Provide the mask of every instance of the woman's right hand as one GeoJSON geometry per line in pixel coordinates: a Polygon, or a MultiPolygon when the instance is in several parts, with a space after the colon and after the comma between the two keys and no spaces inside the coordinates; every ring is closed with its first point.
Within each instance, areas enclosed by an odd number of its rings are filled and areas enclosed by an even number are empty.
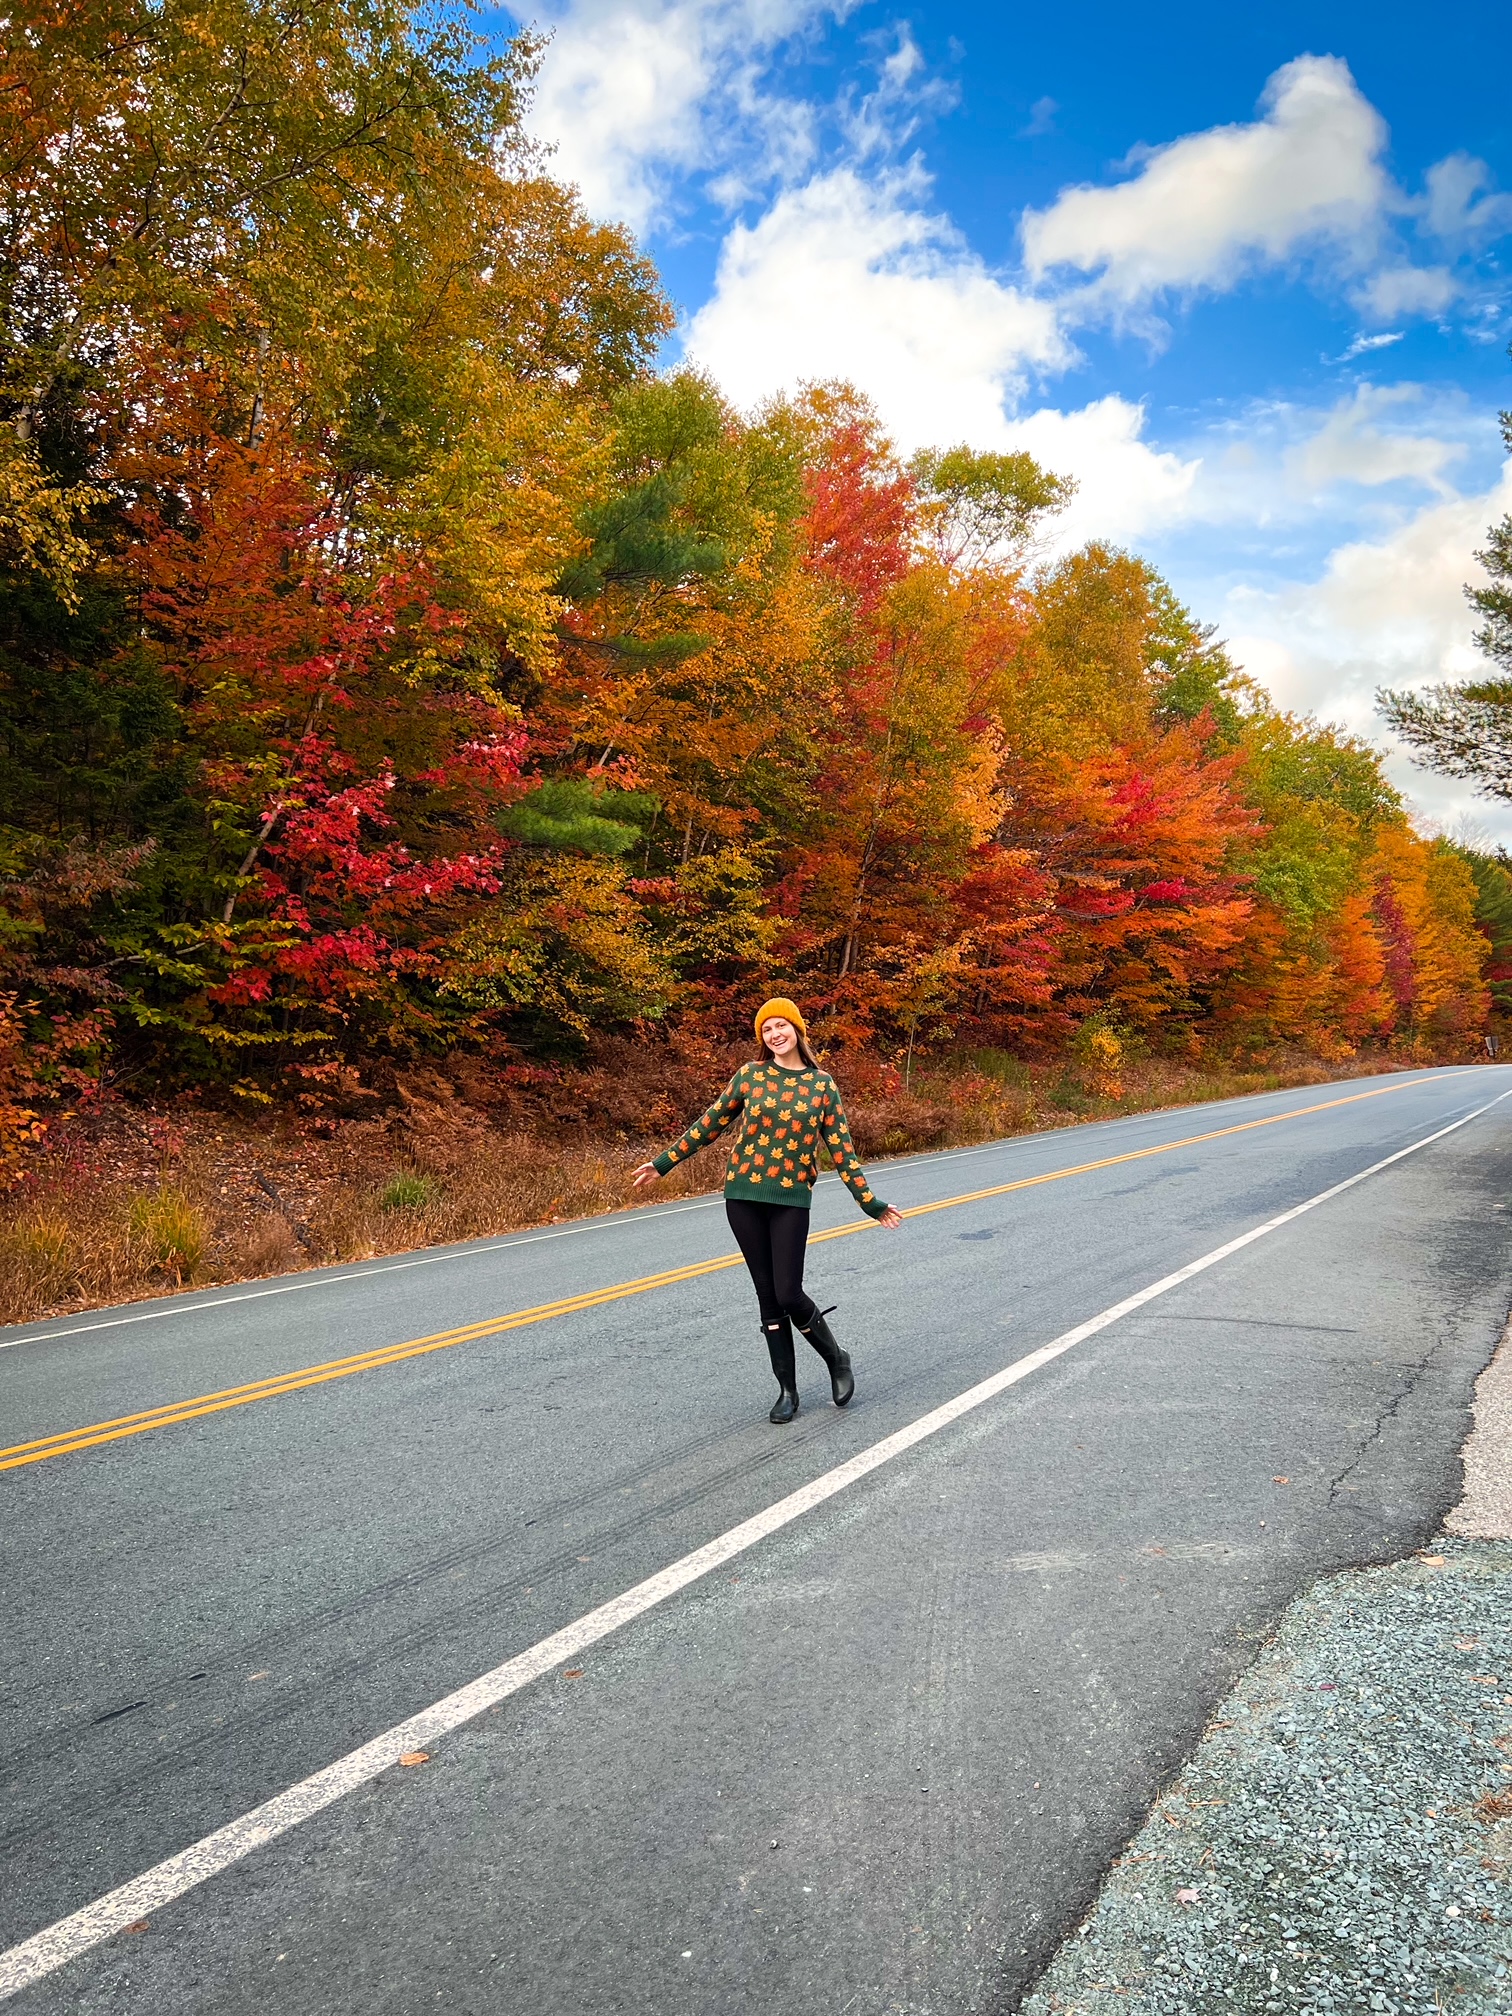
{"type": "Polygon", "coordinates": [[[659,1179],[660,1172],[656,1169],[654,1163],[648,1161],[638,1166],[633,1173],[633,1181],[634,1187],[638,1188],[659,1179]]]}

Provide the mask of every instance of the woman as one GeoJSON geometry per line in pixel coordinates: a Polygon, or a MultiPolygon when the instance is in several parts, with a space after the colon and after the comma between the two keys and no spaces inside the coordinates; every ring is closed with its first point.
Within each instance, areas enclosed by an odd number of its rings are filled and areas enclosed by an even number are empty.
{"type": "Polygon", "coordinates": [[[739,1069],[718,1101],[670,1148],[634,1171],[635,1187],[653,1182],[723,1132],[743,1112],[746,1117],[726,1168],[726,1215],[756,1287],[771,1364],[781,1392],[768,1417],[775,1425],[790,1422],[799,1410],[792,1325],[796,1324],[829,1368],[835,1405],[845,1407],[854,1392],[851,1362],[803,1286],[804,1252],[822,1143],[863,1210],[891,1230],[902,1222],[900,1213],[873,1196],[853,1147],[838,1088],[819,1066],[809,1045],[803,1015],[790,999],[766,1001],[754,1019],[760,1057],[739,1069]]]}

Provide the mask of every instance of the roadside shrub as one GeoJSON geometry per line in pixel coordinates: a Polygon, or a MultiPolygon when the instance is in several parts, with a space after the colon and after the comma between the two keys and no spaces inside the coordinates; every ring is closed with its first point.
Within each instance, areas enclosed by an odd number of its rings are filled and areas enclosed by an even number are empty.
{"type": "Polygon", "coordinates": [[[24,1214],[0,1231],[0,1300],[26,1318],[70,1291],[75,1281],[69,1224],[61,1215],[39,1210],[24,1214]]]}
{"type": "Polygon", "coordinates": [[[1088,1110],[1092,1102],[1086,1086],[1075,1076],[1068,1072],[1063,1074],[1051,1086],[1049,1092],[1050,1103],[1058,1111],[1080,1115],[1088,1110]]]}
{"type": "Polygon", "coordinates": [[[10,1230],[7,1243],[16,1257],[44,1274],[59,1274],[65,1270],[71,1241],[69,1224],[61,1215],[40,1211],[20,1219],[10,1230]]]}
{"type": "Polygon", "coordinates": [[[297,1270],[305,1260],[302,1250],[285,1220],[281,1217],[270,1214],[257,1220],[227,1253],[227,1270],[232,1278],[263,1276],[297,1270]]]}
{"type": "Polygon", "coordinates": [[[381,1192],[378,1200],[380,1209],[389,1212],[405,1210],[413,1211],[426,1210],[440,1197],[440,1186],[433,1178],[417,1171],[406,1171],[394,1176],[381,1192]]]}
{"type": "Polygon", "coordinates": [[[211,1229],[206,1213],[181,1190],[165,1182],[155,1194],[134,1197],[128,1213],[130,1231],[153,1265],[168,1270],[180,1282],[191,1278],[204,1259],[210,1243],[211,1229]]]}
{"type": "Polygon", "coordinates": [[[1032,1075],[1029,1064],[1003,1049],[985,1048],[966,1053],[964,1060],[967,1066],[995,1084],[1014,1089],[1026,1089],[1032,1084],[1032,1075]]]}
{"type": "Polygon", "coordinates": [[[1119,1101],[1124,1095],[1123,1072],[1129,1059],[1122,1036],[1103,1015],[1094,1015],[1082,1024],[1073,1042],[1073,1053],[1079,1059],[1086,1088],[1099,1098],[1119,1101]]]}

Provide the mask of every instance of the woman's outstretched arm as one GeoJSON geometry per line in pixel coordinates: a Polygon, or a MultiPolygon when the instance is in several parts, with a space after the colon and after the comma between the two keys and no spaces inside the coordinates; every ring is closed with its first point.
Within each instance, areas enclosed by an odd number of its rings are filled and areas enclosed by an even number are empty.
{"type": "Polygon", "coordinates": [[[821,1125],[825,1142],[838,1172],[863,1211],[891,1229],[901,1222],[901,1214],[875,1197],[855,1150],[844,1109],[838,1092],[832,1081],[827,1091],[821,1125]]]}
{"type": "Polygon", "coordinates": [[[747,1067],[741,1067],[717,1100],[672,1146],[650,1161],[639,1166],[634,1173],[636,1188],[661,1176],[726,1130],[743,1109],[746,1096],[747,1067]]]}

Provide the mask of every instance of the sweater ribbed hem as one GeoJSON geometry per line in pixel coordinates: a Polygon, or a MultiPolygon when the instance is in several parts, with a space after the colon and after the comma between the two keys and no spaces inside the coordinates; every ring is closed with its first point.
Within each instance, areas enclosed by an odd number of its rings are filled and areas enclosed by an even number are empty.
{"type": "Polygon", "coordinates": [[[727,1198],[805,1209],[811,1209],[812,1197],[811,1186],[794,1183],[790,1189],[767,1182],[754,1185],[748,1177],[732,1176],[727,1178],[722,1193],[727,1198]]]}
{"type": "MultiPolygon", "coordinates": [[[[795,1185],[790,1191],[766,1184],[753,1185],[749,1179],[735,1176],[727,1179],[722,1192],[726,1198],[736,1198],[754,1202],[791,1206],[808,1209],[812,1206],[812,1187],[795,1185]]],[[[859,1208],[872,1219],[879,1220],[889,1207],[881,1199],[874,1199],[871,1205],[861,1204],[859,1208]]]]}

